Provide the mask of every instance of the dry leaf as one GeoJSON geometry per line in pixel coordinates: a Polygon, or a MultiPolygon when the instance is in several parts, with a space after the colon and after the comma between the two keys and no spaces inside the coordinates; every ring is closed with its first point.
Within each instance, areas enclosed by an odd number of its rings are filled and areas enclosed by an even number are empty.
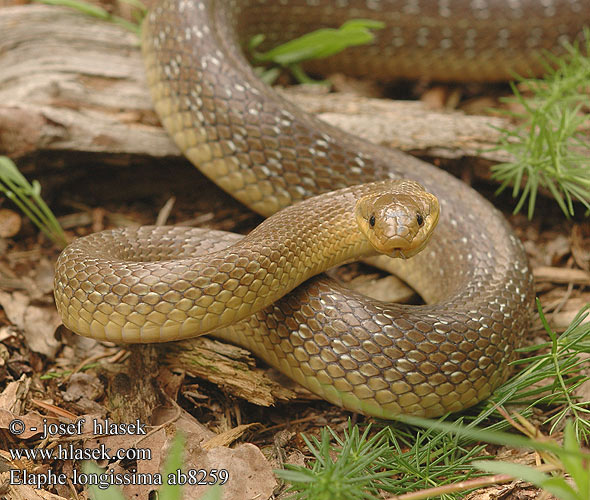
{"type": "Polygon", "coordinates": [[[44,424],[58,423],[58,420],[50,417],[43,416],[36,412],[31,412],[24,415],[18,415],[6,410],[0,408],[0,429],[5,429],[14,437],[23,440],[29,439],[34,436],[38,436],[44,432],[44,424]],[[10,431],[14,429],[14,433],[10,431]]]}
{"type": "Polygon", "coordinates": [[[49,359],[53,359],[60,345],[55,338],[54,334],[61,321],[55,307],[42,307],[30,305],[30,301],[29,297],[21,292],[15,292],[11,294],[0,291],[0,304],[3,308],[8,318],[18,329],[22,331],[29,347],[33,351],[42,354],[49,359]]]}
{"type": "Polygon", "coordinates": [[[104,406],[96,402],[104,393],[104,387],[102,382],[94,375],[83,373],[74,373],[67,381],[67,389],[62,394],[63,400],[72,403],[78,412],[83,413],[100,413],[105,411],[104,406]]]}
{"type": "Polygon", "coordinates": [[[20,414],[23,408],[23,402],[28,392],[31,382],[31,378],[28,378],[23,375],[18,381],[13,381],[8,383],[0,395],[0,408],[17,414],[20,414]]]}
{"type": "MultiPolygon", "coordinates": [[[[270,498],[277,483],[270,464],[263,455],[259,448],[249,443],[241,444],[234,448],[219,447],[208,451],[192,447],[192,443],[187,436],[186,455],[186,469],[203,469],[207,471],[214,469],[227,469],[229,479],[223,486],[223,500],[266,500],[270,498]]],[[[207,490],[208,486],[195,486],[183,492],[185,499],[197,498],[207,490]]]]}
{"type": "MultiPolygon", "coordinates": [[[[68,500],[67,498],[53,494],[47,491],[24,485],[16,485],[9,487],[6,493],[2,494],[2,500],[68,500]]],[[[7,482],[9,478],[8,473],[2,473],[0,476],[0,481],[1,483],[5,476],[7,482]]]]}

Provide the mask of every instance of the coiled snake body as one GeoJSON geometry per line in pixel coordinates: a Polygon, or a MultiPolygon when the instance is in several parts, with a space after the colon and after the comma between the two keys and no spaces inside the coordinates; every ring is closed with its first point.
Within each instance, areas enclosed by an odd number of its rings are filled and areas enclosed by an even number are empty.
{"type": "MultiPolygon", "coordinates": [[[[415,179],[440,199],[441,218],[427,248],[409,260],[389,259],[386,266],[420,292],[428,305],[404,306],[374,301],[350,291],[326,277],[315,277],[271,305],[270,297],[281,296],[267,276],[282,268],[278,282],[292,288],[291,274],[314,268],[314,252],[327,254],[333,240],[326,222],[311,230],[311,246],[276,242],[283,250],[273,248],[277,235],[303,224],[300,220],[276,223],[257,233],[269,246],[252,261],[249,251],[222,259],[208,256],[205,264],[198,264],[198,254],[215,252],[237,241],[240,236],[187,228],[147,228],[100,233],[78,241],[62,253],[56,266],[55,299],[66,326],[79,333],[119,341],[164,341],[191,335],[194,327],[209,329],[222,325],[213,333],[241,344],[328,401],[354,411],[391,419],[400,413],[433,416],[465,408],[489,396],[506,375],[507,366],[528,323],[533,294],[531,274],[521,245],[501,215],[472,189],[446,173],[409,156],[362,142],[311,117],[284,101],[256,79],[240,52],[239,42],[261,31],[273,42],[299,34],[328,19],[336,25],[351,17],[383,18],[387,26],[374,48],[363,48],[321,64],[330,70],[354,60],[357,74],[381,76],[394,70],[406,77],[426,76],[441,79],[504,79],[510,71],[535,70],[533,53],[542,47],[552,49],[562,37],[571,39],[581,32],[580,24],[590,16],[582,0],[449,2],[353,0],[307,2],[303,0],[266,1],[164,0],[147,17],[143,30],[143,48],[151,92],[161,121],[187,157],[217,184],[265,217],[294,203],[325,192],[384,179],[415,179]],[[232,325],[243,301],[265,308],[232,325]],[[245,274],[259,280],[256,298],[240,288],[245,274]]],[[[309,216],[339,210],[331,197],[316,211],[307,205],[309,216]]],[[[337,250],[340,261],[350,256],[337,250]]]]}

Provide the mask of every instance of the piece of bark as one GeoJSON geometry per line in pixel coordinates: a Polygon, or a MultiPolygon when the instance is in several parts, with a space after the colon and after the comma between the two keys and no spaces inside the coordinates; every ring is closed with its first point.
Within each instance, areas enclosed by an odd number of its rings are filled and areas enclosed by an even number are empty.
{"type": "Polygon", "coordinates": [[[220,387],[226,392],[260,406],[269,406],[274,404],[278,401],[299,400],[312,400],[318,398],[303,387],[270,369],[256,368],[253,355],[239,347],[224,343],[205,337],[198,337],[184,341],[166,344],[160,349],[162,361],[171,369],[182,370],[191,376],[206,380],[220,387]]]}
{"type": "MultiPolygon", "coordinates": [[[[158,158],[180,156],[180,152],[160,126],[154,113],[146,84],[138,37],[120,26],[83,15],[68,9],[51,6],[29,5],[0,9],[0,153],[15,157],[46,150],[61,151],[64,156],[82,152],[115,155],[139,155],[158,158]]],[[[286,92],[289,98],[329,122],[376,142],[426,154],[454,158],[466,155],[479,155],[478,150],[493,145],[497,134],[489,125],[507,125],[506,121],[499,118],[468,116],[458,112],[441,112],[429,110],[423,103],[387,101],[342,95],[311,96],[297,92],[286,92]]],[[[499,153],[486,153],[487,158],[505,160],[499,153]]]]}

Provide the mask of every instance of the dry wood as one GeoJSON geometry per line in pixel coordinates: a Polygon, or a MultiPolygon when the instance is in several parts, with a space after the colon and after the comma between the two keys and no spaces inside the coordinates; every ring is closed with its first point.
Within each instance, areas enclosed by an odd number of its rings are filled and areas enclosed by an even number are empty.
{"type": "Polygon", "coordinates": [[[62,150],[74,152],[95,152],[115,154],[138,154],[154,156],[179,155],[178,151],[157,123],[147,91],[137,37],[121,27],[80,14],[68,9],[37,5],[0,9],[0,148],[6,154],[17,156],[44,150],[62,150]]]}
{"type": "Polygon", "coordinates": [[[500,133],[493,127],[510,127],[509,121],[498,117],[466,115],[458,111],[445,111],[430,108],[427,104],[421,101],[396,101],[363,97],[343,93],[327,94],[314,94],[301,87],[291,87],[280,92],[303,109],[318,116],[329,123],[374,143],[437,158],[459,158],[465,156],[479,157],[497,161],[506,161],[510,159],[506,152],[485,152],[496,145],[500,133]]]}
{"type": "Polygon", "coordinates": [[[590,285],[590,272],[584,270],[545,266],[534,267],[533,271],[534,277],[537,282],[549,281],[555,283],[582,285],[590,285]]]}

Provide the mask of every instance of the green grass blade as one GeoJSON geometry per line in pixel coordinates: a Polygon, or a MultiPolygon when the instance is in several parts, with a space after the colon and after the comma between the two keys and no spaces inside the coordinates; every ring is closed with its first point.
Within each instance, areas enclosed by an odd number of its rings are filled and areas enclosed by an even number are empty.
{"type": "MultiPolygon", "coordinates": [[[[126,500],[120,489],[112,485],[105,488],[100,488],[98,485],[92,484],[88,486],[89,500],[126,500]]],[[[105,472],[105,471],[92,462],[84,462],[83,467],[83,473],[96,477],[105,472]]]]}
{"type": "Polygon", "coordinates": [[[183,463],[183,454],[185,442],[184,436],[182,433],[178,432],[171,443],[162,473],[163,477],[163,484],[159,490],[159,500],[180,500],[182,493],[182,485],[175,482],[172,482],[167,480],[170,475],[174,476],[178,471],[182,469],[183,463]]]}
{"type": "Polygon", "coordinates": [[[41,188],[39,183],[35,180],[31,185],[26,179],[18,170],[16,166],[8,157],[0,156],[0,192],[2,192],[51,240],[62,249],[67,243],[67,239],[61,227],[53,214],[40,195],[41,188]]]}

